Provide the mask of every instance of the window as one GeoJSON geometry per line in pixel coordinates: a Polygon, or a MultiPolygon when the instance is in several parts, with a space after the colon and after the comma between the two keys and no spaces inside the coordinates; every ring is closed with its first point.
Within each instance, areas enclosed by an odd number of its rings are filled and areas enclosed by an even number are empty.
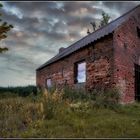
{"type": "Polygon", "coordinates": [[[46,80],[46,85],[49,89],[52,85],[52,83],[50,78],[46,80]]]}
{"type": "Polygon", "coordinates": [[[75,64],[75,75],[74,80],[75,78],[75,83],[82,83],[86,81],[86,62],[84,61],[80,62],[75,64]]]}
{"type": "Polygon", "coordinates": [[[137,34],[140,39],[140,28],[138,26],[137,28],[137,34]]]}

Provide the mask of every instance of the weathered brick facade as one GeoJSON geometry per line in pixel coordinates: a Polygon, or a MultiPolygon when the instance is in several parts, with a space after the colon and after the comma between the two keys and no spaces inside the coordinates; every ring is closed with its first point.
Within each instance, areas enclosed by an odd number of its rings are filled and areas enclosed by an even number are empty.
{"type": "Polygon", "coordinates": [[[36,78],[37,86],[42,87],[46,87],[46,79],[51,78],[53,85],[58,86],[62,86],[66,84],[72,87],[79,86],[74,81],[74,64],[79,61],[85,60],[86,64],[86,82],[82,86],[88,90],[92,90],[96,88],[107,87],[112,87],[117,86],[120,91],[122,97],[120,101],[127,103],[135,101],[135,75],[134,64],[140,64],[140,39],[137,34],[137,27],[140,27],[140,14],[138,9],[134,15],[135,16],[131,16],[111,33],[108,34],[97,40],[74,52],[69,55],[42,68],[37,70],[36,78]]]}
{"type": "Polygon", "coordinates": [[[138,20],[137,16],[132,16],[118,28],[115,30],[114,35],[113,41],[114,51],[114,81],[119,88],[122,96],[122,102],[133,102],[135,99],[135,73],[134,64],[136,64],[140,65],[140,39],[137,34],[137,27],[139,27],[140,29],[140,17],[138,20]]]}
{"type": "Polygon", "coordinates": [[[113,52],[112,50],[113,46],[112,41],[112,35],[109,35],[100,42],[96,42],[98,43],[92,45],[92,44],[87,47],[87,48],[79,50],[76,52],[65,58],[50,65],[46,68],[46,67],[37,72],[37,85],[43,87],[41,86],[45,87],[45,81],[47,78],[51,78],[54,85],[58,85],[65,84],[65,80],[67,80],[67,84],[71,86],[74,86],[74,63],[79,61],[85,59],[86,63],[86,69],[87,69],[86,73],[87,77],[85,85],[88,89],[94,88],[94,87],[99,85],[100,84],[108,86],[111,80],[111,65],[113,52]]]}

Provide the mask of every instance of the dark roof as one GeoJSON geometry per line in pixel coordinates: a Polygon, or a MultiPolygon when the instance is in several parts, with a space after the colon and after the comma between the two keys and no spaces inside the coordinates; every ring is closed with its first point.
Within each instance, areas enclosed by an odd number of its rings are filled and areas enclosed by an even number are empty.
{"type": "Polygon", "coordinates": [[[136,9],[139,7],[140,7],[140,5],[138,5],[138,6],[134,8],[128,12],[111,22],[103,27],[102,27],[94,32],[92,33],[91,33],[78,41],[66,48],[61,52],[59,53],[48,61],[39,67],[37,70],[41,69],[50,64],[74,52],[77,50],[78,50],[83,47],[84,47],[90,43],[95,41],[106,35],[108,35],[108,34],[113,32],[116,28],[124,22],[135,10],[136,9]]]}

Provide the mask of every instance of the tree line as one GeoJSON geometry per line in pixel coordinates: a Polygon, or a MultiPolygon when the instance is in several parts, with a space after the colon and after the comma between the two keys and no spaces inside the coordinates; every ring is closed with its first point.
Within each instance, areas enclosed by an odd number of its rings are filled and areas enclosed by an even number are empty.
{"type": "Polygon", "coordinates": [[[6,95],[7,96],[11,94],[11,95],[15,95],[24,97],[28,96],[32,94],[33,95],[37,95],[37,90],[36,86],[30,85],[29,86],[25,86],[13,87],[0,87],[0,98],[2,95],[6,95]]]}

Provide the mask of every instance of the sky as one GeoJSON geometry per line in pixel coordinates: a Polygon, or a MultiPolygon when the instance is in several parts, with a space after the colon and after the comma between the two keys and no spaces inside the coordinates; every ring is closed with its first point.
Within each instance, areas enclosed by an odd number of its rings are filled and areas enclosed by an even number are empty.
{"type": "Polygon", "coordinates": [[[1,40],[0,46],[4,46],[9,48],[10,50],[0,55],[0,86],[6,87],[7,86],[17,86],[36,85],[36,69],[52,57],[58,53],[59,48],[63,47],[67,47],[82,38],[87,35],[87,29],[92,30],[91,21],[96,21],[97,25],[102,17],[101,15],[102,11],[104,11],[111,16],[110,22],[133,8],[139,4],[140,2],[136,1],[120,2],[90,1],[79,1],[75,2],[69,1],[70,2],[65,1],[35,2],[20,2],[16,1],[12,2],[8,2],[1,1],[3,7],[0,11],[2,14],[1,19],[2,19],[15,27],[10,31],[8,32],[8,36],[5,40],[1,40]]]}
{"type": "Polygon", "coordinates": [[[84,62],[80,63],[78,65],[78,72],[77,79],[78,83],[81,83],[86,81],[86,63],[84,62]]]}

